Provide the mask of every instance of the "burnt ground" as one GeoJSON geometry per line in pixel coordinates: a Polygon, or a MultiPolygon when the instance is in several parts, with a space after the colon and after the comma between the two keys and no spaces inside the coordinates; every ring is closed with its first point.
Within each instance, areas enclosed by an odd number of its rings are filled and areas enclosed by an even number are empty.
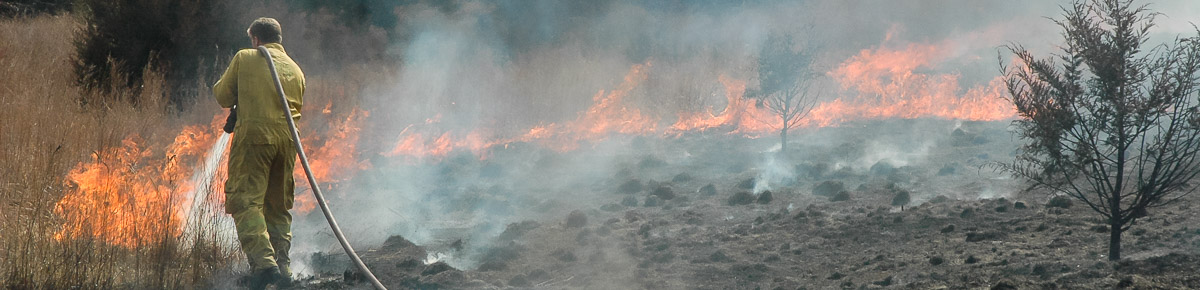
{"type": "MultiPolygon", "coordinates": [[[[449,231],[419,246],[398,235],[363,252],[363,259],[391,289],[938,289],[1098,289],[1105,288],[1160,289],[1200,288],[1200,219],[1193,208],[1196,195],[1153,211],[1123,236],[1124,259],[1115,263],[1106,259],[1108,232],[1097,214],[1078,202],[1051,201],[1049,192],[1023,191],[1024,186],[988,166],[1010,159],[1016,146],[1004,123],[956,123],[947,121],[907,121],[815,130],[796,134],[788,163],[763,157],[773,138],[745,139],[720,134],[684,136],[657,143],[636,138],[628,143],[631,150],[615,155],[615,170],[558,186],[517,186],[510,182],[507,190],[460,190],[447,204],[456,205],[472,199],[474,206],[441,206],[441,210],[463,214],[486,209],[505,225],[482,236],[473,230],[449,231]],[[502,210],[476,204],[505,195],[502,210]],[[460,258],[429,264],[433,252],[460,258]],[[903,208],[892,204],[903,204],[902,191],[912,199],[903,208]],[[772,173],[782,163],[786,176],[772,173]]],[[[302,289],[368,288],[334,250],[312,255],[314,276],[301,281],[302,289]]],[[[465,172],[487,173],[498,168],[481,161],[465,172]]],[[[541,159],[529,166],[542,167],[554,162],[541,159]]],[[[548,171],[528,175],[554,178],[548,171]]]]}

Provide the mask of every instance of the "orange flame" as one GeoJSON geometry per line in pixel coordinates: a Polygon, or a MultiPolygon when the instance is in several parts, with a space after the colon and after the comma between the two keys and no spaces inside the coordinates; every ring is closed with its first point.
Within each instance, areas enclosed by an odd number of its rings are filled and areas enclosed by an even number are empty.
{"type": "Polygon", "coordinates": [[[578,148],[580,141],[592,141],[601,140],[613,134],[640,135],[656,132],[658,119],[644,115],[638,109],[627,106],[623,103],[624,98],[642,82],[646,80],[648,76],[647,71],[651,63],[633,65],[630,70],[625,76],[623,82],[615,89],[606,93],[603,89],[593,96],[594,103],[581,115],[575,120],[561,125],[551,124],[536,127],[514,141],[537,142],[559,151],[566,151],[578,148]]]}
{"type": "Polygon", "coordinates": [[[679,119],[671,127],[670,133],[676,135],[691,131],[703,131],[715,128],[728,128],[730,133],[735,134],[756,135],[760,133],[774,130],[773,124],[769,123],[775,116],[770,112],[759,106],[755,100],[744,98],[747,86],[746,81],[729,78],[723,75],[717,79],[725,88],[727,103],[726,108],[719,114],[715,116],[711,114],[712,109],[711,105],[704,113],[681,113],[679,119]]]}
{"type": "MultiPolygon", "coordinates": [[[[882,48],[875,50],[864,50],[829,73],[840,84],[843,91],[859,94],[816,104],[800,125],[804,127],[818,127],[833,126],[847,121],[896,118],[937,118],[982,121],[1006,120],[1015,117],[1015,109],[1001,97],[1005,94],[1003,80],[998,77],[984,85],[974,87],[959,96],[958,74],[921,74],[914,71],[932,66],[949,48],[933,45],[912,45],[904,50],[893,50],[882,48]]],[[[779,117],[743,97],[747,82],[722,76],[719,80],[726,87],[727,107],[721,114],[713,115],[711,107],[703,113],[683,113],[671,128],[673,133],[728,127],[731,133],[755,136],[779,129],[779,117]]]]}
{"type": "MultiPolygon", "coordinates": [[[[187,180],[196,163],[217,138],[208,128],[216,128],[224,117],[215,115],[211,125],[185,127],[164,152],[152,151],[138,136],[130,136],[119,146],[96,152],[91,161],[78,164],[66,178],[74,186],[56,206],[55,212],[68,220],[55,238],[97,237],[105,242],[128,247],[143,245],[155,238],[180,235],[181,216],[177,207],[194,186],[187,180]]],[[[648,78],[650,63],[633,65],[615,89],[598,91],[592,98],[593,103],[574,119],[559,123],[543,123],[510,137],[497,136],[483,129],[466,132],[437,130],[441,115],[407,127],[400,133],[394,146],[382,155],[415,160],[444,157],[457,151],[468,151],[484,159],[490,147],[518,142],[534,143],[556,151],[567,151],[617,135],[678,135],[683,133],[713,130],[754,137],[778,131],[778,117],[762,106],[758,100],[745,97],[748,81],[722,76],[717,79],[725,88],[726,106],[717,114],[712,106],[701,112],[681,112],[670,126],[660,126],[661,120],[627,104],[626,97],[648,78]]],[[[1002,79],[996,78],[987,83],[961,91],[958,74],[922,73],[938,64],[951,49],[943,45],[910,45],[902,49],[879,48],[861,51],[826,74],[840,85],[840,98],[817,104],[800,125],[808,127],[833,126],[849,121],[896,118],[937,118],[971,120],[1002,120],[1015,117],[1015,109],[1001,98],[1004,92],[1002,79]]],[[[359,156],[357,145],[368,111],[353,108],[346,117],[331,124],[325,135],[307,134],[303,143],[315,146],[308,149],[314,176],[329,188],[353,178],[357,172],[371,168],[371,164],[359,156]]],[[[297,194],[296,210],[301,213],[311,211],[316,205],[310,194],[297,194]]],[[[325,116],[334,117],[331,103],[322,108],[310,107],[325,116]]],[[[298,165],[294,174],[303,192],[305,176],[298,165]]]]}
{"type": "MultiPolygon", "coordinates": [[[[359,171],[371,168],[370,162],[358,158],[357,144],[363,123],[369,115],[368,111],[354,108],[345,119],[333,125],[325,135],[317,135],[305,136],[302,144],[320,144],[316,141],[324,141],[321,146],[313,148],[305,148],[313,175],[326,191],[332,189],[334,185],[352,178],[359,171]]],[[[296,194],[293,209],[300,213],[307,213],[316,207],[316,201],[312,194],[296,194]]],[[[309,188],[306,175],[302,166],[297,161],[293,175],[298,185],[298,192],[303,192],[305,188],[309,188]]],[[[332,101],[321,111],[325,114],[330,114],[332,101]]]]}
{"type": "MultiPolygon", "coordinates": [[[[56,204],[55,213],[65,219],[64,225],[54,237],[59,240],[91,237],[109,244],[135,248],[167,238],[178,237],[190,209],[185,204],[196,185],[191,183],[190,176],[201,167],[201,160],[220,135],[212,129],[222,126],[226,116],[217,113],[209,125],[197,125],[184,127],[167,148],[159,154],[137,135],[132,135],[123,140],[121,145],[94,153],[91,161],[78,163],[68,174],[66,180],[70,189],[56,204]]],[[[314,144],[322,140],[321,146],[308,149],[314,176],[329,187],[350,179],[359,171],[370,168],[370,162],[359,161],[356,147],[363,122],[369,114],[364,110],[355,109],[343,120],[331,126],[328,136],[308,136],[304,142],[314,144]]],[[[297,194],[295,210],[300,213],[311,211],[315,206],[315,200],[309,194],[297,194]]],[[[208,186],[223,192],[224,178],[215,178],[208,186]]],[[[209,202],[223,204],[224,194],[211,194],[209,202]]],[[[298,164],[296,170],[298,184],[305,185],[303,170],[298,164]]],[[[227,167],[220,166],[216,177],[226,176],[227,167]]],[[[328,106],[321,111],[329,112],[328,106]]]]}
{"type": "MultiPolygon", "coordinates": [[[[919,73],[919,70],[932,68],[955,48],[949,43],[941,45],[913,45],[897,50],[882,47],[872,50],[865,50],[845,61],[828,73],[841,87],[840,98],[815,104],[807,117],[800,121],[800,127],[834,126],[848,121],[899,118],[936,118],[981,121],[992,121],[1010,119],[1016,116],[1014,107],[1002,98],[1005,92],[1001,77],[961,92],[958,73],[941,74],[919,73]]],[[[782,122],[777,115],[763,107],[758,100],[746,98],[747,81],[721,76],[717,79],[725,88],[727,104],[722,111],[714,114],[711,106],[700,112],[681,112],[674,123],[662,129],[658,127],[660,119],[642,114],[639,110],[623,103],[625,97],[648,76],[646,71],[650,63],[633,65],[621,84],[611,92],[600,91],[593,98],[593,104],[575,120],[562,124],[550,123],[532,127],[524,134],[513,138],[481,139],[463,139],[449,133],[425,135],[411,131],[412,126],[402,131],[396,146],[384,156],[405,156],[411,158],[440,157],[458,149],[467,149],[481,155],[488,147],[516,142],[533,142],[558,151],[576,150],[581,142],[601,140],[613,134],[641,135],[660,134],[677,136],[687,132],[716,130],[753,137],[766,135],[778,131],[782,122]]],[[[477,130],[466,135],[473,137],[486,136],[477,130]]],[[[435,117],[424,125],[438,123],[435,117]]]]}
{"type": "Polygon", "coordinates": [[[1016,118],[1015,108],[1003,98],[1003,80],[998,76],[986,84],[974,87],[963,93],[959,92],[959,74],[928,74],[915,72],[919,69],[931,67],[941,60],[941,56],[951,51],[947,45],[919,45],[913,44],[902,50],[894,50],[882,47],[875,50],[864,50],[829,73],[841,86],[844,91],[859,93],[845,101],[839,99],[817,105],[805,123],[809,126],[827,126],[852,120],[900,118],[937,118],[982,121],[992,121],[1016,118]]]}
{"type": "MultiPolygon", "coordinates": [[[[633,65],[620,85],[612,91],[599,91],[593,97],[593,104],[574,120],[563,124],[552,123],[535,126],[522,135],[510,138],[486,138],[487,134],[477,130],[458,138],[450,132],[439,133],[435,139],[414,131],[413,126],[406,127],[400,134],[399,139],[393,149],[382,155],[390,157],[402,156],[416,160],[431,157],[443,157],[457,149],[466,149],[484,159],[486,149],[499,145],[520,142],[534,142],[558,151],[566,151],[578,148],[581,141],[593,141],[602,140],[613,134],[643,135],[657,132],[658,119],[642,114],[640,110],[624,105],[624,98],[649,76],[647,71],[651,63],[633,65]]],[[[425,121],[425,125],[437,124],[440,116],[425,121]]]]}
{"type": "MultiPolygon", "coordinates": [[[[325,138],[322,146],[311,149],[306,149],[310,160],[310,164],[314,177],[321,181],[328,182],[338,182],[347,180],[352,177],[354,172],[370,168],[370,163],[365,161],[358,161],[356,148],[362,124],[369,115],[369,112],[355,108],[346,118],[333,126],[327,136],[307,136],[304,144],[315,144],[314,140],[320,137],[325,138]]],[[[295,173],[297,178],[304,178],[303,168],[297,165],[295,173]]]]}
{"type": "MultiPolygon", "coordinates": [[[[110,148],[94,153],[91,162],[82,162],[69,172],[66,179],[70,189],[56,204],[54,212],[66,219],[62,228],[54,237],[60,240],[70,238],[91,237],[107,243],[132,248],[179,235],[187,209],[181,208],[181,204],[196,185],[190,183],[191,166],[214,144],[217,135],[202,126],[187,126],[180,133],[161,155],[146,147],[143,140],[137,135],[132,135],[123,140],[121,146],[110,148]]],[[[214,124],[224,118],[214,117],[214,124]]]]}

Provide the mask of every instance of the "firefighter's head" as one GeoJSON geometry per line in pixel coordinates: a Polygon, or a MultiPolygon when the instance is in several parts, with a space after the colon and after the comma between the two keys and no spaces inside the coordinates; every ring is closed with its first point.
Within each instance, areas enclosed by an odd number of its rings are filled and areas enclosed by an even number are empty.
{"type": "Polygon", "coordinates": [[[281,27],[278,21],[273,18],[262,17],[255,20],[248,29],[247,32],[252,41],[253,46],[258,46],[262,44],[273,43],[281,43],[282,39],[282,34],[281,27]]]}

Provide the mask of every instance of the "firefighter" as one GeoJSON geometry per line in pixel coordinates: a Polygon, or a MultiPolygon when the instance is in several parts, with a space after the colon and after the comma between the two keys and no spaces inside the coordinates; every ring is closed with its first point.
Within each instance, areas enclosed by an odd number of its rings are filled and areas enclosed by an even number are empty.
{"type": "Polygon", "coordinates": [[[264,56],[254,48],[239,50],[220,79],[213,87],[215,100],[224,108],[231,108],[231,114],[236,114],[225,192],[225,211],[234,218],[239,242],[252,270],[245,281],[251,289],[262,289],[268,285],[289,286],[291,282],[289,251],[292,236],[291,229],[292,216],[289,212],[294,202],[294,181],[292,173],[297,157],[286,116],[299,121],[305,87],[305,78],[300,68],[286,53],[281,43],[282,37],[280,24],[273,18],[260,18],[252,22],[247,32],[253,47],[264,46],[269,50],[291,110],[285,115],[264,56]]]}

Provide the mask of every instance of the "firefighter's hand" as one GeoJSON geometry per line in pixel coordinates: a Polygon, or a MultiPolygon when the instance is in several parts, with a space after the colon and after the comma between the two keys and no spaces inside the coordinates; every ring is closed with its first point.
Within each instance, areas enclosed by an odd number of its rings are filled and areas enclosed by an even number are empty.
{"type": "Polygon", "coordinates": [[[237,107],[233,106],[230,110],[230,112],[228,116],[225,124],[222,130],[227,133],[233,133],[237,118],[237,107]]]}

